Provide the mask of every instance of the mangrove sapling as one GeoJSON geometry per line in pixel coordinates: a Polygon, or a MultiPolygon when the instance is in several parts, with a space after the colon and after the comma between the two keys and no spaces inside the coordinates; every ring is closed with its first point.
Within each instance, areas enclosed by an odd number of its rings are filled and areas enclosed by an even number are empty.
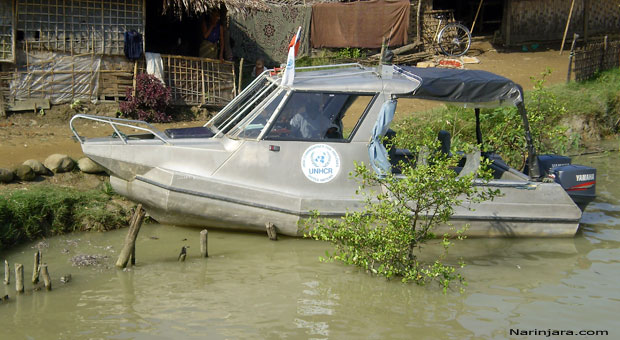
{"type": "MultiPolygon", "coordinates": [[[[461,205],[464,201],[479,202],[493,198],[499,192],[474,185],[474,177],[488,178],[489,170],[480,170],[476,173],[457,178],[457,174],[453,169],[457,164],[457,158],[437,153],[430,155],[428,163],[415,166],[408,163],[400,163],[402,174],[397,176],[390,174],[379,178],[375,172],[364,164],[357,164],[353,176],[361,183],[358,193],[364,196],[366,204],[362,211],[348,213],[340,219],[322,219],[319,213],[306,221],[307,236],[319,240],[330,241],[336,246],[335,251],[322,260],[338,260],[350,265],[358,266],[370,272],[387,278],[400,277],[403,282],[414,282],[420,286],[435,280],[446,291],[455,282],[460,289],[466,284],[462,275],[456,272],[457,266],[443,262],[452,241],[445,235],[440,243],[443,248],[441,254],[436,259],[421,259],[421,246],[436,238],[434,228],[441,224],[448,224],[455,207],[461,205]]],[[[457,238],[462,239],[462,230],[456,232],[457,238]]],[[[463,267],[462,261],[457,267],[463,267]]]]}

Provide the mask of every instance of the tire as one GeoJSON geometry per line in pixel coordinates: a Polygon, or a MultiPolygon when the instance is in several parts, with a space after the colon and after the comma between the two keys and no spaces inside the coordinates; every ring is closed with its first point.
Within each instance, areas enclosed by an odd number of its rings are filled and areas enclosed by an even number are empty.
{"type": "Polygon", "coordinates": [[[471,44],[471,35],[469,30],[461,24],[457,23],[450,23],[441,29],[438,36],[438,44],[441,50],[445,55],[452,56],[461,56],[467,53],[471,44]]]}

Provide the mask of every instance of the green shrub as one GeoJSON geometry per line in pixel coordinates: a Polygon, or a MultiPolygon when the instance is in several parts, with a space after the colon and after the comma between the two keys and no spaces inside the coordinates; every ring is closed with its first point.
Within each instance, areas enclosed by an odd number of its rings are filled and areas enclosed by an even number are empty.
{"type": "MultiPolygon", "coordinates": [[[[339,220],[324,219],[317,213],[306,221],[307,237],[332,242],[336,248],[332,254],[327,253],[323,260],[328,261],[336,260],[363,268],[367,271],[387,278],[398,277],[404,282],[413,282],[422,285],[435,280],[446,292],[454,283],[461,288],[465,283],[464,278],[457,272],[457,268],[463,266],[462,261],[457,265],[443,263],[452,241],[444,234],[439,245],[443,250],[437,258],[420,258],[421,246],[435,238],[434,229],[437,225],[447,224],[456,206],[462,205],[464,198],[475,203],[494,198],[499,193],[494,190],[485,190],[473,186],[474,173],[458,179],[456,172],[451,169],[458,163],[457,157],[448,158],[440,153],[431,153],[428,163],[413,166],[409,163],[401,163],[402,175],[397,177],[390,174],[384,177],[377,177],[373,170],[362,164],[357,164],[353,175],[360,183],[358,194],[362,195],[366,203],[365,208],[361,211],[348,213],[339,220]]],[[[420,139],[409,138],[411,150],[419,150],[422,145],[426,145],[433,150],[437,146],[433,141],[415,145],[420,139]]],[[[482,169],[475,175],[488,178],[490,172],[482,169]]],[[[457,234],[462,240],[462,233],[466,226],[458,226],[457,234]]]]}
{"type": "Polygon", "coordinates": [[[83,192],[69,188],[46,186],[35,186],[30,188],[11,191],[0,194],[0,248],[5,248],[13,246],[21,242],[33,240],[43,237],[81,230],[105,230],[119,228],[127,223],[129,212],[123,207],[115,203],[111,196],[99,190],[94,190],[83,192]]]}

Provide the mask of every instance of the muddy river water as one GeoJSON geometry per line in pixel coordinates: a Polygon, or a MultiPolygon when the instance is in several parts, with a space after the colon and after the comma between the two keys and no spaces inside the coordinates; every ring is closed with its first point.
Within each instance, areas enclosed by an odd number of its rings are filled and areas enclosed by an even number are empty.
{"type": "Polygon", "coordinates": [[[53,280],[52,292],[34,291],[31,282],[33,257],[38,241],[0,253],[0,260],[23,263],[25,268],[26,294],[16,296],[14,284],[0,286],[0,295],[9,294],[10,300],[0,305],[0,339],[478,339],[585,338],[565,334],[582,332],[592,339],[620,339],[618,319],[620,307],[620,156],[617,152],[580,157],[576,162],[598,167],[598,199],[585,211],[580,232],[572,239],[467,239],[452,249],[451,256],[462,256],[467,265],[462,271],[469,284],[464,293],[450,292],[445,295],[435,286],[422,287],[374,277],[338,263],[320,263],[317,258],[331,248],[328,244],[304,239],[284,238],[272,243],[263,235],[224,232],[213,230],[209,232],[209,259],[199,257],[199,230],[154,224],[143,225],[137,243],[137,266],[123,272],[113,268],[127,230],[104,233],[82,233],[50,238],[39,244],[53,280]],[[99,266],[73,267],[69,260],[78,253],[104,256],[99,266]],[[187,261],[177,262],[180,247],[189,244],[187,261]],[[66,284],[59,283],[59,277],[70,272],[73,280],[66,284]],[[548,330],[563,331],[565,335],[545,335],[548,330]]]}

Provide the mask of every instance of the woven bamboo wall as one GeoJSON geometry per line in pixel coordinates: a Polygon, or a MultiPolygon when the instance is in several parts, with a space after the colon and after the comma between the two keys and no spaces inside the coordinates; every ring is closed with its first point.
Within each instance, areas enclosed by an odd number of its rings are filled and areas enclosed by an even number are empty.
{"type": "MultiPolygon", "coordinates": [[[[517,45],[522,42],[539,41],[547,41],[562,40],[571,5],[571,0],[506,0],[502,28],[503,39],[511,45],[517,45]]],[[[576,0],[574,6],[568,33],[569,37],[576,33],[584,36],[584,9],[587,9],[588,25],[588,35],[594,35],[608,33],[620,32],[620,10],[618,0],[576,0]]]]}
{"type": "Polygon", "coordinates": [[[620,66],[620,40],[606,44],[602,43],[589,44],[574,51],[574,65],[572,66],[574,71],[576,81],[583,81],[591,78],[598,72],[615,68],[620,66]]]}
{"type": "Polygon", "coordinates": [[[17,0],[17,29],[23,33],[23,40],[20,39],[20,48],[30,51],[53,51],[69,53],[91,53],[111,55],[123,55],[124,43],[124,32],[131,30],[135,30],[144,34],[144,0],[17,0]]]}
{"type": "Polygon", "coordinates": [[[11,62],[14,60],[13,35],[14,18],[13,15],[13,2],[8,0],[0,0],[0,61],[6,61],[11,62]]]}
{"type": "Polygon", "coordinates": [[[588,0],[589,7],[588,8],[589,12],[588,29],[590,34],[600,34],[605,33],[620,32],[620,2],[617,0],[588,0]]]}

